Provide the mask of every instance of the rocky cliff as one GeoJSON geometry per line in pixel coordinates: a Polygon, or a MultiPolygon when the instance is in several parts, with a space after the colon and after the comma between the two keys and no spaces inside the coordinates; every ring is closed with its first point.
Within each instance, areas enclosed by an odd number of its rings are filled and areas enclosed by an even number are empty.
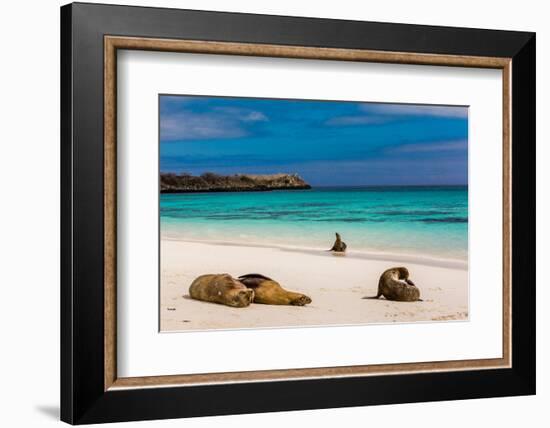
{"type": "Polygon", "coordinates": [[[206,173],[199,176],[195,176],[188,174],[179,174],[165,173],[160,176],[161,181],[160,185],[161,189],[161,193],[178,193],[201,192],[231,192],[254,191],[289,190],[299,190],[312,188],[301,177],[296,174],[281,174],[261,175],[239,174],[226,176],[212,173],[206,173]]]}

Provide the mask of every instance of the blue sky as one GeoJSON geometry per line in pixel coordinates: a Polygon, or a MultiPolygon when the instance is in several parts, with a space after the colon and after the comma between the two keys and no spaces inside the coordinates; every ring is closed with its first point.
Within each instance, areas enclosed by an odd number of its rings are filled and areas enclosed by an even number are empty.
{"type": "Polygon", "coordinates": [[[279,173],[297,173],[313,186],[412,185],[467,184],[468,107],[322,101],[160,95],[160,172],[185,172],[197,175],[208,171],[223,174],[250,173],[258,174],[279,173]]]}

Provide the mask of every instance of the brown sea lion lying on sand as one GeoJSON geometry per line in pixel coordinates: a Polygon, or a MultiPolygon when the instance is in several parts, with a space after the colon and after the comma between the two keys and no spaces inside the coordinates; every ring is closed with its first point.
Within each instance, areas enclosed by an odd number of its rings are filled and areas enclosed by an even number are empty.
{"type": "Polygon", "coordinates": [[[222,304],[234,307],[248,307],[252,302],[259,303],[277,305],[291,305],[302,306],[311,302],[310,298],[302,294],[289,291],[282,288],[279,283],[269,278],[259,274],[248,274],[235,279],[228,274],[208,274],[200,276],[194,280],[189,289],[189,293],[191,298],[199,300],[222,304]]]}
{"type": "Polygon", "coordinates": [[[311,298],[305,295],[283,289],[279,283],[267,277],[260,274],[247,274],[239,277],[238,279],[247,287],[254,290],[254,302],[258,303],[276,305],[286,305],[303,306],[312,302],[311,298]]]}
{"type": "Polygon", "coordinates": [[[420,291],[410,279],[408,270],[404,267],[397,267],[395,268],[387,269],[381,276],[379,280],[377,296],[365,297],[367,299],[377,299],[381,296],[383,296],[388,300],[407,302],[422,301],[420,298],[420,291]]]}
{"type": "Polygon", "coordinates": [[[328,251],[340,252],[342,253],[346,251],[347,246],[345,242],[342,241],[340,236],[339,233],[336,233],[336,239],[334,243],[332,248],[328,251]]]}
{"type": "Polygon", "coordinates": [[[191,298],[199,300],[222,304],[234,307],[248,307],[254,298],[254,290],[247,288],[244,284],[227,274],[208,274],[200,276],[194,280],[189,289],[189,293],[191,298]]]}

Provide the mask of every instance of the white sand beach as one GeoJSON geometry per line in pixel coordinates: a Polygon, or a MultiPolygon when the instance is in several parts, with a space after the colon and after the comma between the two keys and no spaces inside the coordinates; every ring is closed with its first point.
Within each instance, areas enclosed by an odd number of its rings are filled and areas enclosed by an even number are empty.
{"type": "Polygon", "coordinates": [[[287,249],[180,241],[162,238],[161,243],[161,302],[160,313],[161,331],[172,331],[337,325],[403,322],[428,322],[468,319],[468,273],[465,263],[440,262],[428,259],[415,262],[413,258],[401,258],[397,260],[384,260],[385,256],[381,255],[367,259],[350,254],[338,255],[323,251],[302,251],[287,249]],[[245,308],[236,308],[189,299],[188,288],[196,277],[206,273],[228,273],[235,277],[249,273],[260,273],[276,280],[286,289],[304,293],[311,297],[312,303],[304,307],[253,304],[245,308]],[[383,299],[367,300],[361,297],[376,295],[379,276],[384,270],[396,266],[407,266],[411,278],[420,289],[423,302],[394,302],[383,299]]]}

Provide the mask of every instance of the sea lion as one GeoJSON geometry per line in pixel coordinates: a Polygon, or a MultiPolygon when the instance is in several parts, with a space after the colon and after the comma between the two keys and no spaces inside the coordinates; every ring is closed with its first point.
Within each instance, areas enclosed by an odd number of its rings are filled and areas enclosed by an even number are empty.
{"type": "Polygon", "coordinates": [[[286,305],[303,306],[312,302],[311,298],[305,295],[283,289],[279,283],[267,277],[260,274],[247,274],[239,277],[238,279],[247,287],[254,290],[254,303],[270,304],[275,305],[286,305]]]}
{"type": "Polygon", "coordinates": [[[228,274],[207,274],[198,277],[194,280],[189,289],[189,293],[191,298],[204,301],[222,304],[233,307],[248,307],[254,298],[254,290],[246,287],[244,284],[236,280],[228,274]]]}
{"type": "Polygon", "coordinates": [[[336,239],[334,243],[332,248],[328,251],[341,252],[345,252],[347,247],[346,243],[342,241],[340,236],[339,233],[336,233],[336,239]]]}
{"type": "Polygon", "coordinates": [[[422,301],[420,298],[420,291],[410,279],[408,269],[404,267],[394,267],[386,270],[381,276],[379,280],[377,296],[365,297],[368,299],[377,299],[381,296],[383,296],[388,300],[407,302],[422,301]]]}

